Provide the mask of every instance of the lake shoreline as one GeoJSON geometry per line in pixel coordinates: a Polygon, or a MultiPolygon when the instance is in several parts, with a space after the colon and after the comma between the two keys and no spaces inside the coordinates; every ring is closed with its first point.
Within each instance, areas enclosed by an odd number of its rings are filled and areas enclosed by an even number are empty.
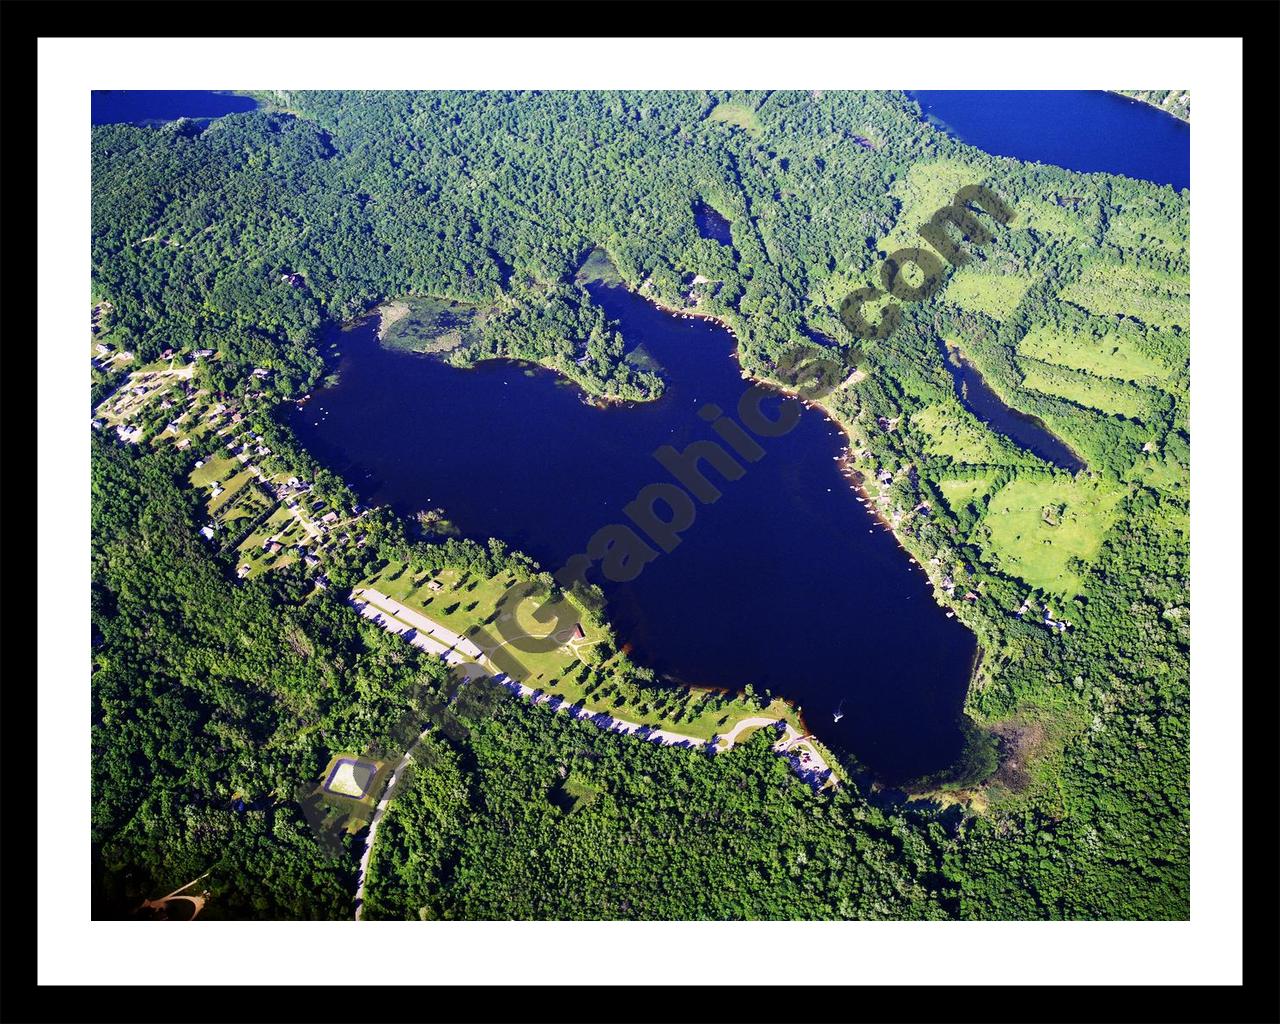
{"type": "MultiPolygon", "coordinates": [[[[887,571],[895,578],[904,570],[911,574],[918,567],[924,574],[932,605],[943,610],[950,610],[946,603],[940,600],[927,566],[921,564],[896,530],[888,512],[878,506],[864,470],[860,471],[854,467],[855,451],[853,428],[840,420],[831,407],[822,402],[807,399],[794,388],[777,381],[752,373],[743,367],[739,334],[734,327],[724,316],[697,309],[672,306],[652,296],[646,295],[622,282],[622,290],[633,299],[644,299],[649,308],[658,310],[663,316],[662,321],[688,319],[709,321],[724,329],[729,335],[726,346],[727,354],[738,364],[735,376],[750,384],[766,388],[771,392],[792,397],[804,403],[806,408],[820,411],[825,422],[825,431],[814,420],[808,429],[818,428],[828,439],[832,437],[831,427],[838,431],[838,451],[833,451],[833,456],[839,460],[838,471],[861,508],[870,513],[870,526],[891,533],[900,560],[905,554],[907,562],[898,561],[895,568],[892,559],[881,571],[887,571]]],[[[841,751],[840,762],[845,769],[868,777],[884,788],[893,788],[910,785],[910,781],[944,769],[915,769],[905,763],[901,769],[892,763],[883,764],[878,756],[870,756],[874,745],[863,753],[862,741],[851,742],[852,736],[844,735],[849,723],[859,721],[864,724],[851,735],[875,729],[875,715],[880,713],[878,707],[874,714],[854,712],[838,730],[840,737],[823,740],[815,737],[831,734],[832,726],[828,723],[816,733],[804,712],[796,710],[800,704],[814,711],[813,686],[805,686],[797,692],[789,691],[780,696],[799,720],[798,724],[806,736],[813,737],[827,748],[841,751]],[[872,768],[873,763],[881,767],[872,768]]],[[[685,653],[678,644],[669,655],[675,663],[659,673],[673,684],[687,690],[706,687],[740,693],[745,682],[755,682],[758,689],[762,682],[749,670],[745,673],[736,671],[732,662],[720,673],[707,677],[697,662],[681,662],[685,653]],[[698,679],[701,675],[703,682],[687,683],[684,678],[698,679]]],[[[438,356],[428,362],[457,369],[477,368],[485,362],[507,362],[512,365],[547,371],[575,389],[577,402],[596,408],[627,406],[642,408],[653,406],[657,400],[619,399],[591,394],[561,367],[538,362],[501,356],[484,358],[469,364],[450,360],[438,356]]],[[[343,325],[349,328],[357,324],[374,327],[370,334],[384,337],[383,320],[394,317],[401,303],[395,299],[387,299],[370,307],[368,312],[343,325]],[[375,313],[380,318],[375,325],[367,325],[375,313]]],[[[957,712],[962,714],[974,687],[971,672],[961,676],[958,670],[953,692],[957,712]]],[[[467,533],[474,536],[491,535],[505,537],[518,548],[527,549],[527,538],[503,532],[502,527],[489,524],[475,528],[468,527],[467,533]]],[[[648,622],[643,632],[633,635],[637,641],[644,640],[643,646],[654,642],[649,632],[656,623],[661,629],[662,615],[651,620],[652,608],[642,606],[639,623],[648,622]]],[[[623,335],[635,343],[649,340],[646,331],[650,328],[638,326],[645,321],[633,323],[624,316],[623,335]]],[[[960,632],[966,639],[953,641],[969,649],[964,661],[971,661],[973,648],[977,647],[977,636],[955,613],[950,618],[966,628],[960,632]]],[[[927,705],[919,708],[918,715],[922,717],[919,739],[908,741],[917,746],[926,743],[925,738],[937,727],[927,724],[932,712],[927,705]]],[[[679,382],[683,379],[676,364],[665,368],[665,357],[663,376],[668,385],[680,387],[679,382]]],[[[915,581],[895,581],[891,584],[891,593],[908,595],[915,594],[915,581]]],[[[876,596],[855,600],[853,606],[858,607],[858,600],[885,607],[890,591],[872,590],[876,596]]],[[[940,663],[919,679],[951,678],[952,672],[940,663]]],[[[855,527],[849,535],[863,535],[865,541],[853,541],[855,545],[876,543],[864,535],[873,532],[856,530],[857,520],[850,504],[849,514],[856,518],[843,521],[855,527]]],[[[373,338],[373,349],[391,354],[412,352],[383,344],[380,337],[373,338]]],[[[625,617],[617,623],[627,631],[619,640],[632,637],[632,628],[636,625],[625,617]]],[[[876,695],[869,698],[879,705],[888,698],[880,696],[877,687],[871,687],[869,692],[876,695]]],[[[856,370],[841,383],[848,385],[862,379],[856,370]]],[[[776,692],[781,681],[779,677],[771,681],[766,679],[765,684],[776,692]]],[[[867,687],[861,685],[849,691],[850,695],[867,694],[867,687]]],[[[949,694],[944,698],[939,691],[938,700],[944,700],[947,707],[951,706],[953,697],[949,694]]],[[[939,652],[930,660],[946,662],[946,658],[940,653],[945,648],[939,647],[939,652]]],[[[433,502],[440,500],[433,486],[430,490],[433,502]]],[[[934,612],[924,613],[927,621],[932,621],[934,612]]],[[[545,551],[538,561],[548,564],[545,551]]],[[[610,306],[610,316],[616,318],[617,312],[610,306]]],[[[666,651],[660,642],[654,651],[666,651]]],[[[956,662],[960,671],[970,667],[956,662]]],[[[916,659],[908,659],[903,663],[904,667],[916,659]]],[[[817,700],[820,707],[825,691],[817,700]]],[[[885,654],[896,661],[898,656],[885,654]]],[[[708,349],[707,358],[714,358],[708,349]]],[[[901,756],[893,753],[891,760],[901,756]]],[[[944,705],[936,704],[939,711],[944,705]]],[[[950,629],[939,625],[940,630],[950,629]]],[[[428,355],[433,353],[413,353],[428,355]]]]}

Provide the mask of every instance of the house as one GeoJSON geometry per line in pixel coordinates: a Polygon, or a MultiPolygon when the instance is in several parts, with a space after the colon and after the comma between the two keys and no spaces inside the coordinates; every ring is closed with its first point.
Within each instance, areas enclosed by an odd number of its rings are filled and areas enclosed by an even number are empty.
{"type": "Polygon", "coordinates": [[[209,540],[213,540],[214,536],[214,528],[210,525],[206,525],[199,531],[202,536],[209,540]]]}
{"type": "Polygon", "coordinates": [[[223,489],[220,485],[215,483],[211,492],[211,496],[217,498],[222,492],[223,494],[223,489]]]}
{"type": "Polygon", "coordinates": [[[168,360],[172,358],[174,354],[174,350],[170,347],[165,349],[162,353],[162,359],[168,360]]]}
{"type": "Polygon", "coordinates": [[[979,595],[973,591],[968,591],[964,596],[964,600],[969,601],[976,601],[979,595]]]}
{"type": "Polygon", "coordinates": [[[206,359],[212,357],[214,354],[213,350],[207,349],[199,349],[194,352],[195,359],[206,359]]]}
{"type": "Polygon", "coordinates": [[[300,274],[286,272],[281,274],[281,281],[288,284],[292,287],[299,288],[303,286],[304,280],[300,274]]]}
{"type": "Polygon", "coordinates": [[[249,564],[241,564],[237,570],[237,574],[238,578],[243,579],[249,574],[250,568],[249,564]]]}
{"type": "Polygon", "coordinates": [[[304,556],[304,563],[309,567],[313,567],[319,564],[320,560],[314,555],[308,554],[304,556]]]}
{"type": "Polygon", "coordinates": [[[271,372],[271,370],[264,368],[255,368],[252,372],[252,376],[259,378],[265,378],[269,376],[271,372]]]}
{"type": "Polygon", "coordinates": [[[887,469],[883,468],[877,473],[877,478],[881,484],[891,484],[893,480],[893,474],[887,469]]]}
{"type": "Polygon", "coordinates": [[[327,590],[329,585],[329,582],[325,576],[321,575],[316,577],[315,584],[318,589],[327,590]]]}
{"type": "Polygon", "coordinates": [[[321,522],[331,524],[337,521],[338,517],[335,511],[330,511],[321,518],[321,522]]]}
{"type": "Polygon", "coordinates": [[[97,419],[93,419],[91,422],[92,428],[96,430],[100,430],[104,429],[105,425],[105,421],[97,419]]]}
{"type": "Polygon", "coordinates": [[[585,639],[585,633],[579,622],[574,624],[572,638],[574,640],[581,640],[585,639]]]}
{"type": "Polygon", "coordinates": [[[267,544],[267,550],[272,554],[278,554],[282,549],[282,545],[277,541],[272,541],[267,544]]]}
{"type": "Polygon", "coordinates": [[[191,442],[190,437],[183,437],[178,441],[176,446],[178,450],[185,450],[190,446],[191,442]]]}
{"type": "Polygon", "coordinates": [[[100,355],[106,355],[112,351],[109,345],[102,343],[95,344],[95,351],[100,355]]]}
{"type": "Polygon", "coordinates": [[[442,584],[438,580],[430,580],[427,585],[428,589],[432,591],[438,591],[442,589],[442,584]]]}

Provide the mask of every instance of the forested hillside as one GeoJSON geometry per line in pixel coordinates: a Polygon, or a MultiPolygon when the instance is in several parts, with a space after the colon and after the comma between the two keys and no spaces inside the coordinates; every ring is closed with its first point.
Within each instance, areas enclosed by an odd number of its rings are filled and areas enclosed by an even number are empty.
{"type": "MultiPolygon", "coordinates": [[[[815,796],[760,744],[711,759],[654,748],[511,703],[433,739],[384,823],[370,877],[370,917],[1185,917],[1188,912],[1189,194],[1106,174],[1081,174],[989,156],[940,134],[900,93],[264,93],[264,110],[154,129],[117,125],[93,129],[94,298],[109,301],[101,337],[149,362],[166,349],[214,349],[207,383],[257,409],[311,389],[324,374],[320,329],[397,298],[434,317],[470,309],[447,354],[461,363],[503,354],[542,362],[605,398],[654,398],[662,378],[623,359],[627,344],[579,282],[583,261],[598,248],[624,283],[667,305],[718,316],[735,330],[744,368],[768,380],[790,345],[815,338],[839,354],[859,349],[862,368],[823,400],[849,432],[865,482],[950,609],[978,635],[983,654],[967,703],[975,728],[999,742],[1000,765],[979,762],[912,787],[935,798],[906,804],[850,786],[815,796]],[[942,288],[922,301],[891,300],[901,322],[887,337],[853,338],[839,311],[853,289],[884,286],[887,257],[926,244],[946,271],[942,288]],[[1025,452],[978,420],[956,393],[945,360],[958,351],[1009,406],[1036,417],[1087,467],[1074,475],[1025,452]],[[988,187],[1014,211],[1007,224],[983,215],[989,240],[950,234],[969,256],[955,261],[919,230],[966,185],[988,187]],[[705,203],[730,222],[729,243],[702,237],[695,212],[705,203]]],[[[290,798],[292,780],[315,777],[332,751],[378,743],[419,681],[449,697],[418,654],[287,572],[241,582],[194,537],[198,513],[176,481],[185,472],[169,450],[128,452],[101,440],[94,446],[95,828],[104,908],[197,875],[214,862],[225,915],[349,917],[355,853],[335,856],[318,846],[290,798]]]]}

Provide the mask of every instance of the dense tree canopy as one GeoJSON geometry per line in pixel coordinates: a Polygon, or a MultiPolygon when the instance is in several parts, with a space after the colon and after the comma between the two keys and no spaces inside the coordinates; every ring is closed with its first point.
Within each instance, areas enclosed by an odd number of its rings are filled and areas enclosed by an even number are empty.
{"type": "MultiPolygon", "coordinates": [[[[1189,907],[1188,194],[1107,174],[1082,174],[990,156],[937,132],[903,93],[526,92],[490,93],[269,92],[260,111],[154,129],[112,124],[92,131],[94,297],[110,300],[101,336],[149,361],[167,348],[216,350],[205,383],[255,400],[273,448],[300,464],[309,459],[266,414],[271,402],[312,389],[324,373],[319,331],[397,296],[437,297],[485,311],[454,359],[512,355],[555,367],[602,396],[644,398],[660,393],[661,377],[625,358],[627,344],[577,279],[586,255],[599,246],[625,283],[668,305],[714,314],[735,329],[743,366],[767,379],[788,347],[805,339],[865,354],[865,371],[826,399],[852,436],[861,472],[889,471],[884,498],[900,537],[981,642],[982,660],[967,702],[975,731],[1002,751],[916,787],[963,801],[949,812],[926,801],[903,805],[853,786],[816,796],[759,744],[710,760],[615,737],[507,702],[464,728],[433,732],[380,834],[367,898],[370,917],[1186,917],[1189,907]],[[944,267],[945,286],[924,302],[898,301],[899,327],[883,339],[853,338],[838,312],[851,290],[882,285],[886,259],[921,242],[920,228],[970,183],[993,189],[1017,215],[961,242],[969,258],[944,267]],[[1032,456],[976,419],[954,392],[945,345],[958,347],[1003,400],[1053,430],[1088,467],[1074,475],[1032,456]],[[701,235],[694,212],[706,203],[731,222],[729,245],[701,235]]],[[[447,686],[428,662],[287,571],[241,584],[196,536],[197,513],[171,452],[134,452],[94,438],[94,830],[101,913],[116,914],[213,866],[217,912],[228,916],[339,917],[350,914],[357,840],[341,855],[320,848],[290,797],[294,780],[316,776],[333,750],[387,743],[418,685],[446,703],[447,686]]],[[[453,541],[413,553],[417,560],[493,559],[534,571],[505,549],[453,541]]]]}

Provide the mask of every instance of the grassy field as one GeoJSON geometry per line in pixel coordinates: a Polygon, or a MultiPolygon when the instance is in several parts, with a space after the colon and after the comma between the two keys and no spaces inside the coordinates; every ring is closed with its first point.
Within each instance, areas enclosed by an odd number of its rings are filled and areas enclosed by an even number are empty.
{"type": "Polygon", "coordinates": [[[1041,361],[1092,374],[1126,381],[1156,383],[1166,381],[1171,375],[1171,369],[1157,357],[1144,351],[1135,337],[1117,330],[1108,331],[1099,336],[1083,331],[1066,331],[1042,325],[1029,331],[1018,343],[1018,353],[1041,361]]]}
{"type": "Polygon", "coordinates": [[[254,475],[236,460],[232,460],[234,464],[233,470],[240,470],[222,483],[222,491],[218,496],[210,499],[207,507],[210,514],[216,516],[224,507],[228,509],[240,493],[242,489],[251,484],[254,479],[254,475]]]}
{"type": "Polygon", "coordinates": [[[1064,239],[1087,241],[1092,237],[1096,215],[1085,211],[1066,208],[1052,198],[1039,201],[1025,200],[1018,203],[1017,210],[1021,216],[1013,223],[1012,227],[1033,229],[1042,234],[1054,235],[1064,239]]]}
{"type": "Polygon", "coordinates": [[[1032,282],[1032,278],[1025,275],[992,273],[973,266],[967,266],[958,270],[951,279],[944,293],[948,301],[968,311],[980,312],[1002,321],[1008,318],[1032,282]]]}
{"type": "Polygon", "coordinates": [[[1023,386],[1046,395],[1055,396],[1110,415],[1119,415],[1130,419],[1149,420],[1154,410],[1153,396],[1134,385],[1028,359],[1019,360],[1019,365],[1024,375],[1023,386]]]}
{"type": "Polygon", "coordinates": [[[564,645],[545,652],[512,651],[508,643],[495,650],[494,643],[511,634],[545,634],[547,627],[532,617],[540,603],[535,597],[502,600],[515,580],[509,572],[486,578],[449,568],[433,574],[413,574],[403,564],[391,563],[360,585],[376,589],[477,643],[498,669],[528,686],[595,711],[603,711],[625,720],[658,727],[708,741],[745,717],[767,716],[783,718],[800,728],[799,715],[782,700],[773,700],[766,709],[739,696],[726,701],[710,691],[666,688],[640,691],[638,699],[628,701],[609,684],[615,667],[616,654],[594,666],[582,660],[579,651],[585,654],[601,632],[599,624],[587,613],[579,620],[587,637],[577,650],[564,645]],[[513,616],[512,629],[504,625],[499,636],[497,616],[513,616]],[[679,705],[679,720],[660,709],[665,704],[679,705]],[[433,580],[443,585],[433,592],[428,584],[433,580]]]}
{"type": "Polygon", "coordinates": [[[947,504],[954,510],[958,511],[970,503],[986,495],[990,490],[991,482],[983,477],[975,479],[945,479],[939,481],[939,487],[947,504]]]}
{"type": "Polygon", "coordinates": [[[1164,207],[1158,210],[1132,206],[1123,209],[1108,220],[1106,239],[1109,243],[1128,249],[1150,248],[1154,244],[1166,250],[1171,256],[1184,257],[1186,252],[1186,240],[1189,236],[1189,226],[1187,219],[1188,208],[1184,206],[1164,207]],[[1174,219],[1171,209],[1181,214],[1181,220],[1174,219]]]}
{"type": "Polygon", "coordinates": [[[1182,465],[1168,451],[1156,451],[1145,455],[1137,461],[1126,478],[1189,501],[1189,467],[1182,465]]]}
{"type": "Polygon", "coordinates": [[[993,496],[978,532],[985,553],[1003,570],[1049,593],[1071,597],[1081,592],[1083,585],[1075,559],[1087,563],[1095,558],[1114,517],[1122,492],[1114,487],[1082,477],[1074,479],[1063,477],[1039,478],[1024,477],[1010,482],[993,496]]]}
{"type": "Polygon", "coordinates": [[[1097,261],[1087,264],[1079,280],[1062,291],[1061,298],[1095,314],[1120,314],[1140,320],[1146,324],[1159,327],[1179,326],[1183,331],[1189,330],[1189,277],[1184,274],[1172,274],[1115,263],[1097,261]]]}
{"type": "Polygon", "coordinates": [[[960,463],[983,464],[1001,464],[1009,461],[1010,452],[1001,440],[955,400],[928,406],[913,413],[910,419],[911,428],[922,430],[927,436],[926,450],[935,455],[948,456],[960,463]]]}
{"type": "Polygon", "coordinates": [[[234,475],[242,468],[240,462],[232,456],[219,455],[205,460],[203,466],[193,469],[188,479],[193,486],[199,488],[207,488],[216,483],[225,481],[234,475]]]}
{"type": "Polygon", "coordinates": [[[938,210],[951,204],[959,188],[983,181],[983,172],[959,161],[943,160],[927,163],[912,164],[905,176],[893,182],[890,192],[901,204],[897,221],[894,227],[878,244],[878,249],[886,254],[902,248],[930,247],[919,234],[919,230],[938,210]]]}
{"type": "Polygon", "coordinates": [[[743,129],[752,135],[759,132],[761,124],[754,110],[746,105],[729,102],[718,104],[707,116],[707,120],[722,122],[734,125],[743,129]]]}

